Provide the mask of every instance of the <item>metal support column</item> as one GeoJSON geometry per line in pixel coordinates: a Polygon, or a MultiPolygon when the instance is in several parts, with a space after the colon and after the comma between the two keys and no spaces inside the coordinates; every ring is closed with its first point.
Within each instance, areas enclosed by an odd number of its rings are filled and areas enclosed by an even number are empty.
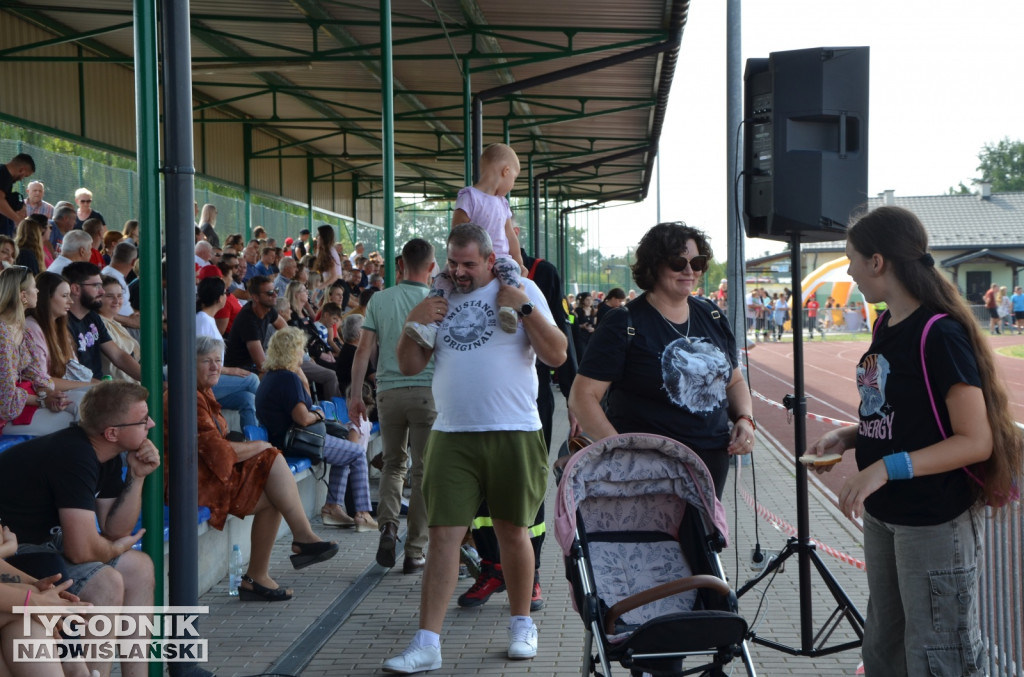
{"type": "MultiPolygon", "coordinates": [[[[548,250],[549,216],[549,185],[547,179],[544,179],[544,235],[543,239],[544,247],[544,253],[543,258],[550,258],[550,254],[548,250]]],[[[536,251],[533,256],[539,256],[540,246],[538,241],[537,253],[536,251]]]]}
{"type": "Polygon", "coordinates": [[[247,123],[243,125],[243,180],[245,212],[244,217],[244,229],[246,244],[252,236],[252,206],[251,183],[251,159],[253,147],[253,128],[251,124],[247,123]]]}
{"type": "MultiPolygon", "coordinates": [[[[195,606],[198,599],[197,470],[195,342],[194,203],[193,128],[189,1],[161,2],[162,42],[164,46],[165,158],[163,169],[165,176],[166,211],[165,215],[168,282],[167,286],[168,370],[175,377],[168,382],[168,445],[175,450],[169,460],[169,523],[170,531],[169,602],[176,606],[195,606]]],[[[172,677],[180,677],[198,670],[194,664],[173,663],[169,665],[172,677]]]]}
{"type": "MultiPolygon", "coordinates": [[[[737,129],[742,122],[742,67],[741,42],[741,0],[727,0],[727,70],[726,74],[727,90],[727,115],[726,119],[727,149],[727,242],[728,260],[727,269],[728,291],[728,314],[730,325],[737,340],[746,334],[745,304],[744,237],[733,205],[742,203],[742,197],[735,194],[741,188],[735,180],[738,170],[735,162],[737,137],[737,129]]],[[[707,279],[706,283],[709,292],[715,281],[707,279]]],[[[745,374],[747,366],[744,358],[741,367],[745,374]]]]}
{"type": "MultiPolygon", "coordinates": [[[[141,326],[142,382],[149,392],[148,403],[149,413],[156,424],[149,434],[151,441],[162,451],[164,430],[162,360],[157,357],[162,355],[161,242],[159,155],[159,96],[157,30],[157,9],[155,0],[135,0],[133,9],[137,145],[137,158],[140,204],[137,212],[143,237],[139,240],[141,265],[148,273],[141,278],[141,326]]],[[[158,471],[144,486],[142,504],[143,526],[146,530],[143,542],[143,551],[152,559],[155,581],[153,605],[163,605],[164,596],[163,517],[163,491],[162,472],[158,471]]],[[[149,676],[158,677],[162,674],[162,664],[154,662],[149,664],[149,676]]]]}
{"type": "Polygon", "coordinates": [[[313,187],[314,167],[314,160],[311,158],[307,158],[306,169],[307,167],[307,205],[308,207],[306,228],[312,232],[314,223],[313,202],[313,187]]]}
{"type": "Polygon", "coordinates": [[[464,131],[464,164],[465,184],[470,186],[473,182],[473,150],[471,140],[472,118],[472,98],[470,64],[470,57],[463,57],[462,63],[463,87],[464,131]]]}
{"type": "Polygon", "coordinates": [[[482,152],[483,120],[483,102],[479,97],[474,97],[472,101],[472,176],[474,185],[479,179],[479,174],[480,170],[479,165],[482,152]]]}
{"type": "Polygon", "coordinates": [[[535,172],[534,156],[532,151],[528,157],[528,174],[530,210],[529,211],[529,230],[531,239],[529,251],[536,257],[539,251],[538,245],[539,209],[539,186],[536,179],[535,172]]]}
{"type": "MultiPolygon", "coordinates": [[[[382,132],[383,176],[382,194],[384,203],[384,257],[390,261],[395,256],[395,196],[394,119],[393,102],[394,91],[393,80],[391,14],[391,0],[380,0],[380,34],[381,40],[382,132]]],[[[395,282],[393,267],[386,267],[386,285],[393,286],[395,282]]]]}
{"type": "Polygon", "coordinates": [[[359,181],[357,174],[353,173],[351,178],[352,190],[352,208],[351,212],[353,224],[352,235],[352,242],[357,241],[358,225],[358,217],[359,181]]]}

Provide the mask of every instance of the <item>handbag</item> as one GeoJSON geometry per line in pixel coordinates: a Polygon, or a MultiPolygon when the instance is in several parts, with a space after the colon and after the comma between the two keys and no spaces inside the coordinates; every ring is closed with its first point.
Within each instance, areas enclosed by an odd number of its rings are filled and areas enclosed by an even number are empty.
{"type": "Polygon", "coordinates": [[[284,450],[285,456],[307,458],[314,464],[322,463],[324,456],[324,449],[326,438],[326,424],[321,420],[308,426],[292,425],[286,433],[284,439],[284,450]]]}

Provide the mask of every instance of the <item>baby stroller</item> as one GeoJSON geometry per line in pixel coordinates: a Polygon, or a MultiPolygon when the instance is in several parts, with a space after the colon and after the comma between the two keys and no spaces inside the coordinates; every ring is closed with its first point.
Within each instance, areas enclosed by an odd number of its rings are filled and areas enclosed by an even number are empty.
{"type": "Polygon", "coordinates": [[[703,462],[687,447],[671,439],[653,435],[623,434],[594,443],[571,457],[559,482],[555,516],[555,533],[563,551],[575,607],[586,625],[582,677],[592,674],[610,677],[610,661],[617,661],[635,677],[644,673],[655,675],[724,674],[721,667],[740,656],[750,677],[756,675],[745,642],[747,623],[737,612],[737,598],[726,582],[718,555],[728,536],[724,510],[716,498],[713,483],[703,462]],[[700,658],[700,666],[684,667],[683,658],[700,658]],[[591,654],[596,639],[597,657],[591,654]]]}

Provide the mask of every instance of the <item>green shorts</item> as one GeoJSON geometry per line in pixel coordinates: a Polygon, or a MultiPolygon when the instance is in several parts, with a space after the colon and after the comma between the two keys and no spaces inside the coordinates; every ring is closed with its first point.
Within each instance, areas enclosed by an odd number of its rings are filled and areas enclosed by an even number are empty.
{"type": "Polygon", "coordinates": [[[486,500],[492,517],[524,527],[532,526],[546,492],[548,473],[548,456],[542,429],[537,431],[431,432],[425,452],[422,492],[426,503],[429,526],[468,526],[472,521],[482,501],[486,500]]]}

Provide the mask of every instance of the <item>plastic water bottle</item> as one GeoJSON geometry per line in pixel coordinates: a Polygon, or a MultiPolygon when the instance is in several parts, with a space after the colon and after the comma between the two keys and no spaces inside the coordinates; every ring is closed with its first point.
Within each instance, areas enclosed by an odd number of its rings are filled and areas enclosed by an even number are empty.
{"type": "Polygon", "coordinates": [[[229,588],[228,592],[230,596],[238,596],[238,589],[241,583],[243,571],[243,563],[239,545],[235,544],[233,547],[229,564],[229,588]]]}

